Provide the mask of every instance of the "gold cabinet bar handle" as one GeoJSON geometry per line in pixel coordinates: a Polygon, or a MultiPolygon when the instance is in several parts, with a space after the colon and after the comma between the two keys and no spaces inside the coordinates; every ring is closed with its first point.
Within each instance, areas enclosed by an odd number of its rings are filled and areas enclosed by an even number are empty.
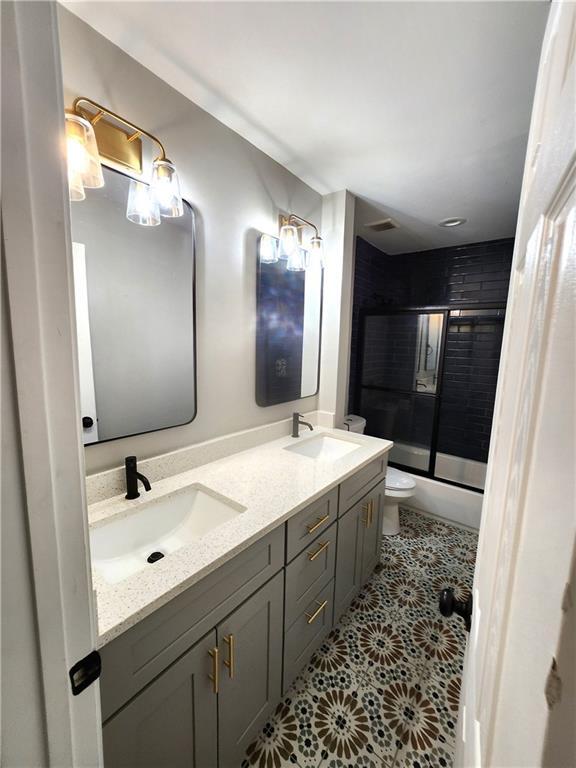
{"type": "Polygon", "coordinates": [[[369,505],[369,526],[371,526],[373,521],[373,514],[374,500],[370,498],[369,505]]]}
{"type": "Polygon", "coordinates": [[[321,603],[315,601],[318,607],[312,614],[306,612],[305,615],[307,618],[307,623],[312,624],[315,620],[322,612],[326,607],[329,601],[325,600],[321,603]]]}
{"type": "Polygon", "coordinates": [[[230,678],[234,678],[235,670],[235,639],[233,634],[231,634],[224,638],[224,642],[228,645],[228,660],[224,660],[224,664],[228,669],[230,678]]]}
{"type": "Polygon", "coordinates": [[[370,501],[369,501],[362,505],[362,510],[365,514],[365,516],[362,521],[367,529],[370,525],[370,501]]]}
{"type": "Polygon", "coordinates": [[[326,541],[326,542],[320,544],[319,548],[316,551],[312,552],[308,552],[308,557],[309,561],[314,561],[323,551],[327,549],[330,543],[330,541],[326,541]]]}
{"type": "Polygon", "coordinates": [[[309,525],[305,526],[307,527],[308,534],[312,534],[314,532],[324,523],[329,519],[330,516],[329,513],[324,516],[320,518],[318,518],[314,524],[309,525]]]}
{"type": "Polygon", "coordinates": [[[219,689],[219,651],[218,646],[208,651],[208,653],[212,659],[213,674],[208,676],[213,683],[213,692],[218,695],[219,689]]]}

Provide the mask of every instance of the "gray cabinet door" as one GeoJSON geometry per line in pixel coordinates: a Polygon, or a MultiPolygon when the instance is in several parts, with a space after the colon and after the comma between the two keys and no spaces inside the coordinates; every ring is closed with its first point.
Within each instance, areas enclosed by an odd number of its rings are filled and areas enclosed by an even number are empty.
{"type": "Polygon", "coordinates": [[[219,747],[219,768],[238,768],[246,749],[272,710],[279,703],[281,695],[284,575],[282,571],[216,627],[221,661],[218,705],[219,747]]]}
{"type": "Polygon", "coordinates": [[[217,768],[217,699],[210,676],[212,669],[212,659],[209,653],[215,647],[216,633],[212,631],[103,725],[104,768],[158,768],[163,765],[172,768],[217,768]]]}
{"type": "Polygon", "coordinates": [[[366,510],[366,502],[371,503],[371,511],[364,527],[364,534],[362,558],[362,584],[367,581],[380,559],[381,543],[382,520],[385,490],[385,482],[382,482],[362,500],[362,507],[366,510]]]}
{"type": "Polygon", "coordinates": [[[334,613],[334,624],[338,621],[342,613],[352,601],[362,586],[362,554],[365,514],[360,502],[342,516],[338,522],[338,542],[336,559],[334,613]]]}

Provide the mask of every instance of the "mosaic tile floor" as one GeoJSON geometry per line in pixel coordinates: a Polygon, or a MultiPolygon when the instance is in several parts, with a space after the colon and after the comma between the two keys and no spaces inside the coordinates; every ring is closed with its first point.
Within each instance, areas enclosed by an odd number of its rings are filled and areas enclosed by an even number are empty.
{"type": "Polygon", "coordinates": [[[466,638],[463,621],[457,616],[445,620],[438,611],[438,591],[451,585],[460,600],[471,590],[477,540],[475,533],[433,520],[408,509],[401,511],[401,534],[384,539],[380,567],[288,692],[255,742],[249,747],[241,768],[282,768],[289,765],[304,768],[448,768],[452,765],[462,665],[466,638]]]}

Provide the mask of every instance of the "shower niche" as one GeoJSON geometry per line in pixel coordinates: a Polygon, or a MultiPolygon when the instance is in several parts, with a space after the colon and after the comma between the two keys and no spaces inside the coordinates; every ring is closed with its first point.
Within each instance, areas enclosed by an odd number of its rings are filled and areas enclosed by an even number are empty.
{"type": "Polygon", "coordinates": [[[476,305],[474,306],[419,308],[400,310],[366,310],[361,313],[354,410],[367,419],[366,433],[395,441],[390,456],[391,464],[415,473],[478,490],[483,490],[503,331],[505,308],[500,306],[476,305]]]}

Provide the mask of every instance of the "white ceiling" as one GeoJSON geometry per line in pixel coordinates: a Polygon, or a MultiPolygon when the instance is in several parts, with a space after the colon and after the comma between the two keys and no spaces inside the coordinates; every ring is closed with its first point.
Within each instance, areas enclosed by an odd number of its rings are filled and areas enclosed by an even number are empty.
{"type": "Polygon", "coordinates": [[[527,134],[540,49],[549,3],[536,2],[65,2],[66,7],[200,106],[284,165],[322,194],[346,188],[358,196],[357,232],[390,254],[506,237],[514,234],[527,134]],[[375,235],[366,230],[364,224],[391,215],[400,229],[375,235]],[[465,226],[443,230],[436,222],[454,216],[468,218],[465,226]]]}

